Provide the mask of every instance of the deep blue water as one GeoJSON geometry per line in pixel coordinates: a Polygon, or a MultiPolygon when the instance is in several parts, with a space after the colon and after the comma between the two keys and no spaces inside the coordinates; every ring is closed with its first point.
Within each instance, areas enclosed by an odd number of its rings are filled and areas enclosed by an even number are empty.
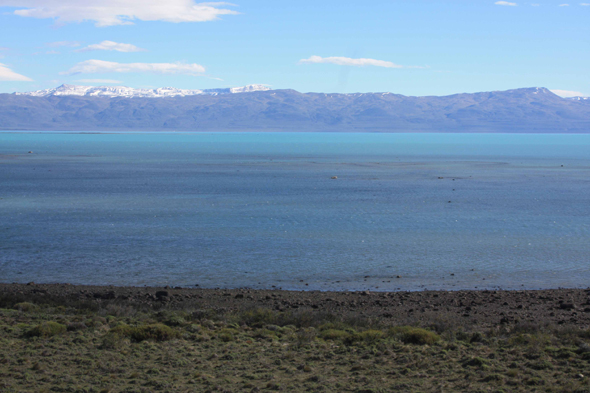
{"type": "Polygon", "coordinates": [[[0,282],[65,282],[85,284],[154,285],[304,289],[396,289],[529,288],[588,287],[590,280],[590,135],[262,133],[140,134],[0,133],[0,282]]]}

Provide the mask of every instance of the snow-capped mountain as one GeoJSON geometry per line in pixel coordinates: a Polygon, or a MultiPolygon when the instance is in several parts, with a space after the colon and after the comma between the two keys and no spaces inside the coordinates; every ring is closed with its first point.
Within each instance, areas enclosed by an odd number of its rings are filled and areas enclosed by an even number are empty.
{"type": "Polygon", "coordinates": [[[574,100],[577,101],[583,101],[590,100],[590,97],[578,96],[574,97],[569,97],[568,99],[574,100]]]}
{"type": "Polygon", "coordinates": [[[157,98],[182,96],[205,95],[231,94],[271,90],[268,87],[258,84],[249,85],[241,87],[197,90],[191,90],[168,87],[152,89],[138,89],[122,86],[81,86],[64,84],[56,88],[35,91],[22,93],[14,93],[17,95],[23,95],[39,97],[56,96],[93,96],[116,97],[126,97],[130,98],[139,97],[148,97],[157,98]]]}

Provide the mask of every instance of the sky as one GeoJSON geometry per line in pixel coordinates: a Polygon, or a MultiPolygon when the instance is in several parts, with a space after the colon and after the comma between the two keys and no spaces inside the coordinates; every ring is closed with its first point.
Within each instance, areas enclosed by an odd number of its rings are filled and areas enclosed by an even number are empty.
{"type": "Polygon", "coordinates": [[[175,87],[185,89],[201,89],[263,84],[275,89],[294,89],[301,92],[347,93],[362,92],[390,92],[412,96],[445,95],[526,87],[546,87],[563,96],[590,95],[590,3],[551,1],[522,2],[467,0],[443,1],[414,0],[358,2],[336,0],[292,1],[237,0],[233,3],[201,3],[189,0],[0,0],[0,93],[22,92],[56,87],[61,84],[127,86],[137,88],[175,87]]]}

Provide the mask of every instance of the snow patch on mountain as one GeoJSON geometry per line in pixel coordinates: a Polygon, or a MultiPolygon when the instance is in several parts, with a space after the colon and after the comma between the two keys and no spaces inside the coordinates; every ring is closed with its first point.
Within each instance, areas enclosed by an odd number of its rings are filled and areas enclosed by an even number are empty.
{"type": "Polygon", "coordinates": [[[167,87],[152,89],[138,89],[122,86],[81,86],[64,84],[55,88],[22,93],[14,93],[17,95],[24,95],[37,97],[58,96],[92,96],[115,97],[125,97],[129,98],[140,97],[146,97],[155,98],[185,96],[229,94],[253,92],[258,91],[266,91],[271,89],[264,85],[258,84],[249,85],[241,87],[212,89],[196,90],[180,89],[171,87],[167,87]]]}

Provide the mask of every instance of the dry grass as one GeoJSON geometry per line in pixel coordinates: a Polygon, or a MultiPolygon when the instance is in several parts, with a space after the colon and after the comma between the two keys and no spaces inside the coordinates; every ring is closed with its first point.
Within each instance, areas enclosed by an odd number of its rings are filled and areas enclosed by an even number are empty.
{"type": "Polygon", "coordinates": [[[431,330],[412,326],[391,327],[381,326],[378,320],[366,320],[360,317],[344,319],[330,314],[303,312],[280,312],[263,309],[227,312],[205,310],[154,310],[113,303],[101,306],[73,302],[61,305],[48,302],[35,303],[29,299],[15,299],[10,305],[6,299],[0,314],[0,392],[226,392],[290,391],[331,392],[429,392],[452,391],[477,392],[590,392],[587,374],[590,367],[590,333],[586,330],[531,325],[482,331],[439,321],[431,330]]]}

